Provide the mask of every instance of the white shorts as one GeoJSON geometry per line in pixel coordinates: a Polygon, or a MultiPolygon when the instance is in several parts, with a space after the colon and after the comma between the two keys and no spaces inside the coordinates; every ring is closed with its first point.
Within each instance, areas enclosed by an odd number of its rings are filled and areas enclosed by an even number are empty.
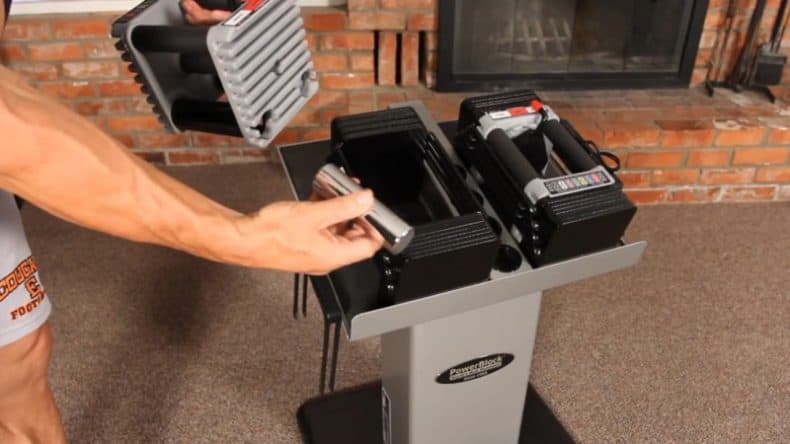
{"type": "Polygon", "coordinates": [[[0,347],[9,344],[35,331],[46,322],[51,312],[51,305],[40,279],[36,262],[33,258],[22,227],[21,218],[14,197],[5,191],[0,190],[0,347]]]}

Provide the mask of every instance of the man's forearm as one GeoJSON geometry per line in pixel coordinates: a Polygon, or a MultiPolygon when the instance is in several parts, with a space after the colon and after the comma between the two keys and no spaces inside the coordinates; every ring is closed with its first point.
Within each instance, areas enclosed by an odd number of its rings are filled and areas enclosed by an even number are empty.
{"type": "Polygon", "coordinates": [[[243,216],[209,199],[171,178],[131,153],[89,121],[25,84],[21,78],[4,67],[0,67],[0,168],[0,187],[20,195],[53,214],[78,224],[129,239],[169,246],[214,260],[228,260],[213,248],[218,242],[203,238],[208,234],[221,238],[226,235],[228,242],[237,242],[234,221],[243,216]]]}

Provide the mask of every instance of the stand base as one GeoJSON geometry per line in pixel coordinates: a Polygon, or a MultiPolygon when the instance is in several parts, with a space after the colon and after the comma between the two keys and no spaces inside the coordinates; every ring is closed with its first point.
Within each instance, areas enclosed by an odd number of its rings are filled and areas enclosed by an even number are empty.
{"type": "MultiPolygon", "coordinates": [[[[381,382],[376,382],[310,400],[304,403],[298,410],[297,417],[305,444],[376,444],[383,443],[382,423],[381,382]]],[[[526,399],[519,444],[543,443],[564,444],[574,444],[575,442],[535,390],[529,385],[526,399]]]]}

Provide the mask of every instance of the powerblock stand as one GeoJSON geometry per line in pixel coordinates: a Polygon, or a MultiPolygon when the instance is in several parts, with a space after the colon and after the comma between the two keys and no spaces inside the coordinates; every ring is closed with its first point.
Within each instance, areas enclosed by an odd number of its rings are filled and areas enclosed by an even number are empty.
{"type": "MultiPolygon", "coordinates": [[[[381,336],[383,374],[381,382],[307,401],[298,414],[306,442],[317,444],[354,443],[413,444],[560,442],[574,442],[528,383],[542,295],[544,290],[632,266],[638,262],[646,246],[645,242],[627,244],[533,269],[523,258],[510,234],[504,229],[500,235],[514,267],[501,267],[485,282],[394,305],[382,306],[375,289],[351,288],[340,279],[343,269],[326,276],[311,278],[318,297],[332,298],[342,311],[342,321],[350,341],[381,336]]],[[[282,146],[280,152],[293,191],[297,198],[305,199],[310,195],[312,178],[324,162],[330,149],[328,141],[282,146]]],[[[459,168],[463,168],[446,136],[454,132],[454,122],[441,127],[435,124],[421,102],[400,105],[413,107],[459,168]]],[[[472,174],[466,174],[467,185],[480,195],[472,174]]],[[[489,203],[485,201],[483,205],[490,218],[498,219],[489,203]]]]}

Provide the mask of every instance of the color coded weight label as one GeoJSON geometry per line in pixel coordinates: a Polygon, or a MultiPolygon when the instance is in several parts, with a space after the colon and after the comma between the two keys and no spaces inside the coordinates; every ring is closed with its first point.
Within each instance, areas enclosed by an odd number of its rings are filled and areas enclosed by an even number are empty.
{"type": "Polygon", "coordinates": [[[598,171],[593,171],[573,176],[569,176],[553,179],[548,179],[544,181],[544,185],[549,192],[554,195],[559,194],[568,193],[588,188],[611,184],[611,180],[605,173],[598,171]]]}

